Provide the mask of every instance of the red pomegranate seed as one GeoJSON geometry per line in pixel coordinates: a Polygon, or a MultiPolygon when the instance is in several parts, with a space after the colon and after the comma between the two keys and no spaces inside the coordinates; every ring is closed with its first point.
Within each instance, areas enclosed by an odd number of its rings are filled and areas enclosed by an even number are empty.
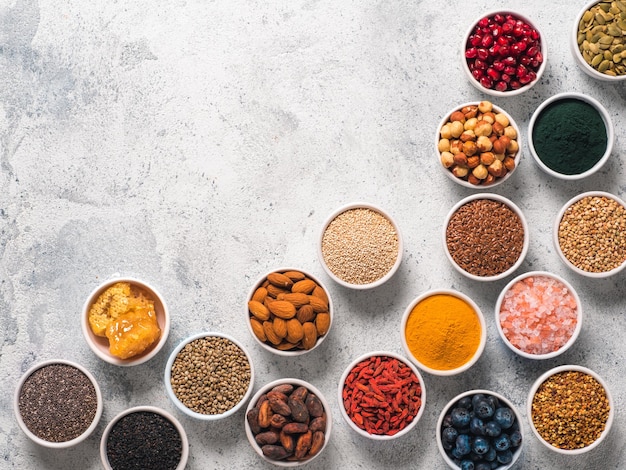
{"type": "Polygon", "coordinates": [[[486,48],[490,47],[493,43],[493,36],[489,35],[484,35],[486,36],[483,36],[481,43],[482,46],[486,48]]]}
{"type": "Polygon", "coordinates": [[[503,62],[499,60],[495,60],[493,63],[493,68],[501,72],[504,70],[505,66],[503,62]]]}
{"type": "Polygon", "coordinates": [[[505,66],[504,70],[503,70],[505,74],[511,75],[511,76],[516,74],[516,67],[512,65],[509,65],[505,66]]]}
{"type": "Polygon", "coordinates": [[[488,68],[486,72],[489,77],[493,80],[496,81],[500,79],[500,72],[499,72],[493,68],[488,68]]]}
{"type": "Polygon", "coordinates": [[[503,73],[501,76],[501,80],[505,82],[505,83],[509,83],[511,80],[511,76],[509,74],[503,73]]]}
{"type": "Polygon", "coordinates": [[[477,49],[474,47],[470,47],[472,48],[468,48],[465,52],[465,57],[468,59],[473,59],[477,57],[477,49]]]}
{"type": "Polygon", "coordinates": [[[507,90],[508,86],[508,84],[504,81],[498,81],[495,86],[495,89],[498,91],[502,92],[507,90]]]}
{"type": "Polygon", "coordinates": [[[486,88],[490,89],[493,87],[493,83],[492,79],[486,76],[483,76],[480,80],[481,85],[486,88]]]}
{"type": "Polygon", "coordinates": [[[485,59],[486,61],[489,57],[489,52],[487,49],[483,48],[478,48],[477,51],[477,58],[484,61],[485,59]]]}

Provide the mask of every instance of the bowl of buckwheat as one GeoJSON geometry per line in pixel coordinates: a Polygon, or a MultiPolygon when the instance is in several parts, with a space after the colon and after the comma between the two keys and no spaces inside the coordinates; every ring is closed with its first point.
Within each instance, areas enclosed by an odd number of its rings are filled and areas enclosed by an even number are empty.
{"type": "Polygon", "coordinates": [[[200,420],[210,421],[226,418],[234,414],[243,407],[252,394],[254,382],[254,369],[250,354],[240,342],[227,334],[215,332],[203,332],[191,336],[180,342],[170,355],[165,368],[165,385],[168,396],[177,408],[187,415],[200,420]]]}

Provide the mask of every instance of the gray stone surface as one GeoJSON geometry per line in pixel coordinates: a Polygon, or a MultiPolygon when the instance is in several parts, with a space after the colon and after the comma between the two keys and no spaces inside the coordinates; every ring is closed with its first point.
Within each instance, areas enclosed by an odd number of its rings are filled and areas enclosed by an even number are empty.
{"type": "Polygon", "coordinates": [[[567,200],[584,190],[604,190],[626,198],[624,87],[592,81],[578,69],[569,51],[570,28],[582,1],[505,2],[506,6],[529,15],[542,27],[549,47],[547,71],[539,84],[522,96],[496,100],[519,122],[524,140],[531,113],[543,100],[560,91],[580,91],[601,100],[614,119],[617,139],[612,158],[600,173],[582,182],[564,183],[543,175],[525,149],[519,169],[507,183],[493,190],[516,201],[529,219],[532,244],[520,271],[549,270],[568,278],[583,299],[585,318],[579,341],[561,358],[536,363],[516,357],[499,339],[492,314],[497,296],[508,280],[487,284],[473,282],[456,273],[444,257],[441,236],[443,218],[454,203],[472,192],[451,183],[436,165],[433,146],[437,121],[456,104],[488,97],[469,85],[459,65],[460,40],[472,19],[494,8],[493,2],[360,1],[296,0],[211,2],[196,0],[109,2],[13,0],[0,3],[0,460],[2,469],[100,469],[98,449],[101,432],[112,417],[132,405],[153,404],[177,414],[192,442],[189,469],[269,467],[252,451],[243,432],[243,411],[221,423],[199,423],[184,416],[166,399],[162,376],[168,353],[185,337],[208,329],[232,334],[250,348],[256,368],[256,387],[282,376],[311,380],[331,401],[334,426],[330,446],[310,468],[393,468],[444,469],[434,438],[435,421],[445,403],[460,392],[480,387],[506,394],[525,413],[526,396],[533,381],[544,371],[566,362],[590,367],[603,376],[614,394],[617,416],[609,440],[592,453],[569,460],[541,447],[525,421],[526,445],[518,469],[623,468],[626,462],[624,348],[625,273],[606,280],[589,280],[571,273],[558,259],[551,240],[554,216],[567,200]],[[340,418],[336,385],[346,365],[357,356],[376,349],[402,353],[399,329],[403,309],[420,293],[433,288],[455,288],[471,296],[486,314],[489,341],[481,360],[469,371],[452,379],[424,375],[428,396],[424,415],[412,433],[394,442],[374,443],[357,437],[340,418]],[[79,311],[92,288],[115,273],[139,277],[159,287],[172,310],[172,328],[166,349],[148,364],[120,369],[102,362],[88,348],[80,332],[79,311]],[[15,384],[31,365],[50,358],[70,358],[86,366],[100,380],[106,407],[99,427],[87,441],[68,451],[48,451],[30,442],[18,428],[11,410],[15,384]],[[255,345],[245,326],[244,305],[249,288],[259,275],[282,265],[313,271],[328,283],[336,307],[334,328],[320,350],[296,359],[278,358],[255,345]],[[403,265],[393,279],[377,290],[361,292],[346,290],[326,278],[317,259],[316,244],[323,221],[337,206],[360,199],[386,208],[399,221],[405,241],[403,265]]]}

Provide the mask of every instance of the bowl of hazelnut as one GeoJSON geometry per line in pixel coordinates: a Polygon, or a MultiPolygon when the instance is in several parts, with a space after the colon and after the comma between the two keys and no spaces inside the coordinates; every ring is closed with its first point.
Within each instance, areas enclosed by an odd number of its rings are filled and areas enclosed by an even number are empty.
{"type": "Polygon", "coordinates": [[[436,154],[439,164],[450,179],[463,186],[474,189],[491,188],[507,180],[518,166],[521,154],[520,130],[513,118],[505,111],[489,101],[484,100],[479,102],[469,102],[456,107],[444,116],[437,127],[436,138],[436,154]]]}

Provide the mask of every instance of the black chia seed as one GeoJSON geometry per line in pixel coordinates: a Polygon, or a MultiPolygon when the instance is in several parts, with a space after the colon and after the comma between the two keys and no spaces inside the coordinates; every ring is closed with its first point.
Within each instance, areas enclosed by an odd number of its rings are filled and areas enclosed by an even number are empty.
{"type": "Polygon", "coordinates": [[[179,464],[182,456],[182,439],[177,429],[169,420],[157,413],[146,411],[137,411],[124,416],[112,427],[107,440],[107,457],[113,470],[175,470],[179,464]]]}
{"type": "Polygon", "coordinates": [[[67,442],[80,436],[87,430],[94,420],[97,409],[97,395],[93,384],[83,372],[73,366],[64,364],[51,364],[42,367],[33,372],[24,382],[20,391],[18,402],[18,406],[21,417],[27,428],[40,439],[51,442],[67,442]]]}

